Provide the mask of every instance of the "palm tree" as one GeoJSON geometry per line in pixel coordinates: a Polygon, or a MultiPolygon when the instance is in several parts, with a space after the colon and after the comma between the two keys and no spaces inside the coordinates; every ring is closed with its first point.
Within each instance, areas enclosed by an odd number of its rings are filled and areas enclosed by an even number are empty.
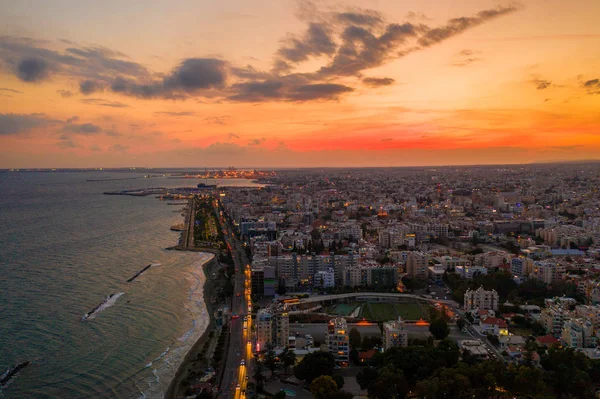
{"type": "Polygon", "coordinates": [[[280,356],[281,360],[283,361],[285,373],[287,374],[287,370],[289,366],[291,366],[295,365],[296,361],[296,355],[294,351],[290,350],[286,347],[285,347],[282,352],[280,356]]]}

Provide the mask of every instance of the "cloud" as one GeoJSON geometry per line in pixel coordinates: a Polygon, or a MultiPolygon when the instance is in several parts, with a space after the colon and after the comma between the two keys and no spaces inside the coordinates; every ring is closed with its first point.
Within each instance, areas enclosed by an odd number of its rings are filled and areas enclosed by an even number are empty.
{"type": "Polygon", "coordinates": [[[391,138],[385,138],[380,140],[383,142],[387,142],[392,141],[394,140],[391,138]]]}
{"type": "Polygon", "coordinates": [[[260,138],[258,139],[254,139],[249,141],[248,146],[258,146],[265,142],[267,140],[264,138],[260,138]]]}
{"type": "Polygon", "coordinates": [[[410,21],[422,22],[431,20],[431,18],[428,18],[424,13],[420,12],[413,12],[411,11],[406,14],[405,18],[410,21]]]}
{"type": "Polygon", "coordinates": [[[84,104],[91,105],[103,106],[105,107],[122,108],[129,107],[129,105],[120,102],[114,101],[107,101],[103,99],[97,98],[86,98],[84,99],[80,99],[80,102],[84,104]]]}
{"type": "Polygon", "coordinates": [[[113,146],[109,147],[110,152],[111,151],[118,152],[126,152],[130,147],[126,145],[118,144],[114,144],[113,146]]]}
{"type": "Polygon", "coordinates": [[[56,144],[57,147],[63,149],[70,149],[79,148],[80,146],[70,139],[61,137],[60,140],[56,144]]]}
{"type": "Polygon", "coordinates": [[[78,116],[74,116],[72,117],[67,119],[66,122],[68,123],[72,123],[78,121],[80,118],[78,116]]]}
{"type": "Polygon", "coordinates": [[[8,88],[0,88],[0,91],[10,92],[11,93],[22,94],[23,92],[16,90],[8,88]]]}
{"type": "Polygon", "coordinates": [[[481,58],[475,56],[481,52],[468,49],[464,49],[455,55],[454,60],[451,64],[453,66],[461,67],[469,65],[473,63],[481,60],[481,58]]]}
{"type": "Polygon", "coordinates": [[[224,125],[230,123],[233,119],[233,117],[226,115],[223,116],[209,117],[202,119],[206,122],[210,124],[224,125]]]}
{"type": "Polygon", "coordinates": [[[18,63],[17,70],[17,76],[22,80],[26,82],[37,82],[42,80],[48,76],[50,68],[48,64],[44,59],[38,58],[25,58],[18,63]]]}
{"type": "Polygon", "coordinates": [[[287,98],[293,101],[329,100],[333,100],[338,99],[340,95],[346,93],[354,91],[351,87],[339,84],[327,83],[322,83],[320,84],[315,84],[305,85],[294,88],[291,92],[287,94],[287,98]]]}
{"type": "Polygon", "coordinates": [[[73,96],[73,94],[72,92],[68,90],[60,89],[61,90],[57,90],[57,94],[58,92],[63,98],[67,98],[73,96]]]}
{"type": "Polygon", "coordinates": [[[307,60],[310,56],[329,55],[333,54],[336,50],[336,46],[331,37],[331,33],[328,27],[323,24],[312,22],[309,26],[303,37],[300,39],[291,38],[285,41],[285,45],[278,50],[278,54],[284,61],[290,61],[295,63],[307,60]]]}
{"type": "Polygon", "coordinates": [[[102,148],[95,144],[94,144],[89,147],[90,152],[91,151],[98,152],[98,151],[102,151],[102,148]]]}
{"type": "Polygon", "coordinates": [[[228,136],[228,137],[230,140],[233,139],[238,139],[241,137],[237,134],[233,133],[229,133],[228,136]]]}
{"type": "Polygon", "coordinates": [[[395,81],[395,80],[391,78],[381,78],[371,77],[367,77],[362,79],[362,83],[367,86],[375,88],[377,87],[394,85],[395,81]]]}
{"type": "Polygon", "coordinates": [[[154,112],[155,115],[161,115],[177,117],[186,116],[192,116],[196,115],[196,113],[191,111],[170,112],[168,112],[170,111],[157,111],[159,112],[154,112]]]}
{"type": "Polygon", "coordinates": [[[588,90],[588,94],[600,94],[600,79],[597,78],[595,79],[588,80],[583,83],[583,87],[587,90],[588,90]]]}
{"type": "Polygon", "coordinates": [[[99,133],[103,130],[100,126],[90,123],[77,124],[69,123],[64,126],[62,130],[66,132],[77,134],[87,135],[91,135],[99,133]]]}
{"type": "Polygon", "coordinates": [[[98,91],[102,91],[104,89],[104,85],[102,82],[90,80],[85,80],[80,82],[79,86],[81,94],[88,95],[98,91]]]}
{"type": "Polygon", "coordinates": [[[0,113],[0,135],[12,135],[24,133],[36,128],[46,127],[59,122],[51,119],[44,114],[39,113],[31,114],[15,114],[11,113],[5,114],[0,113]]]}
{"type": "MultiPolygon", "coordinates": [[[[309,1],[301,1],[297,16],[308,24],[303,32],[283,39],[273,58],[273,68],[268,71],[258,70],[250,65],[240,66],[223,59],[207,57],[185,58],[167,74],[154,73],[141,64],[129,60],[125,54],[98,46],[79,46],[73,43],[60,43],[67,47],[62,50],[50,49],[49,43],[22,37],[8,36],[0,37],[0,66],[14,73],[23,81],[40,82],[55,73],[78,80],[81,93],[90,94],[103,90],[139,98],[183,99],[191,97],[202,97],[207,102],[233,101],[252,102],[296,101],[334,101],[355,90],[348,78],[361,79],[364,72],[417,51],[421,51],[490,20],[517,11],[516,6],[500,7],[481,11],[473,16],[456,17],[437,27],[430,27],[423,21],[427,18],[417,13],[409,13],[406,18],[420,22],[389,22],[377,11],[349,7],[342,11],[330,9],[324,11],[309,1]],[[317,58],[320,65],[311,71],[295,71],[301,64],[317,58]]],[[[365,78],[362,83],[370,87],[378,87],[389,82],[365,78]]],[[[94,101],[86,103],[112,107],[124,107],[121,103],[94,101]]],[[[456,66],[474,62],[475,57],[457,61],[456,66]]],[[[67,90],[63,95],[72,95],[67,90]]],[[[213,123],[220,124],[217,118],[213,123]]]]}
{"type": "Polygon", "coordinates": [[[454,18],[448,21],[447,25],[432,29],[425,27],[425,34],[418,39],[418,43],[425,48],[441,42],[459,34],[469,29],[480,25],[492,19],[515,12],[519,9],[515,6],[501,6],[494,9],[490,9],[481,11],[474,17],[466,17],[454,18]]]}
{"type": "Polygon", "coordinates": [[[549,87],[551,87],[550,86],[552,82],[547,80],[539,79],[535,79],[531,82],[536,86],[537,90],[543,90],[549,87]]]}
{"type": "Polygon", "coordinates": [[[153,98],[157,97],[170,98],[181,98],[189,94],[195,94],[203,90],[206,90],[223,87],[226,82],[228,71],[228,63],[222,60],[211,58],[190,58],[184,60],[166,76],[161,80],[157,80],[145,83],[138,83],[137,81],[120,77],[114,80],[111,86],[111,90],[115,92],[142,98],[153,98]]]}

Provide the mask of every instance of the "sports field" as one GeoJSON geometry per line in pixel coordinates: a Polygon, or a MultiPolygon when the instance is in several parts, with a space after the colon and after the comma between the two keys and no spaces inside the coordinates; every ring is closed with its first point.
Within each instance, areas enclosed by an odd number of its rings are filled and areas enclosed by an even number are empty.
{"type": "Polygon", "coordinates": [[[417,320],[422,319],[427,320],[429,317],[429,305],[424,304],[420,305],[416,303],[398,303],[394,304],[386,303],[368,303],[363,305],[359,316],[370,321],[384,321],[395,320],[400,317],[405,320],[417,320]]]}
{"type": "Polygon", "coordinates": [[[331,309],[330,313],[332,314],[344,316],[348,316],[359,306],[356,304],[337,304],[336,306],[331,309]]]}

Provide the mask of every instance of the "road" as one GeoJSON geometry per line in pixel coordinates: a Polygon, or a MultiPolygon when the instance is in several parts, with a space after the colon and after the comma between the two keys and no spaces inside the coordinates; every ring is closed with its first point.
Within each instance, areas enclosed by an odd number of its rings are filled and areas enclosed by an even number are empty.
{"type": "Polygon", "coordinates": [[[232,317],[229,325],[230,343],[224,366],[224,373],[222,383],[217,397],[231,399],[245,399],[247,366],[252,358],[251,337],[252,321],[251,314],[251,283],[250,266],[240,242],[233,236],[232,227],[226,221],[223,216],[219,214],[219,220],[223,229],[225,242],[229,247],[235,264],[234,289],[231,306],[232,317]]]}

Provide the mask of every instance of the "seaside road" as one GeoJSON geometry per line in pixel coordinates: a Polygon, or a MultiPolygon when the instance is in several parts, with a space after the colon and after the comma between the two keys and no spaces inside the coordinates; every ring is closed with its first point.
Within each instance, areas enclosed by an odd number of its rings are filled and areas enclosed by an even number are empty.
{"type": "MultiPolygon", "coordinates": [[[[234,292],[231,303],[231,309],[232,317],[230,325],[230,342],[228,354],[227,354],[223,378],[218,398],[239,399],[243,397],[246,385],[245,374],[245,366],[240,365],[242,360],[248,363],[247,352],[247,343],[249,335],[248,327],[250,323],[244,322],[244,317],[247,313],[247,308],[248,304],[246,300],[245,289],[246,268],[247,262],[246,255],[238,241],[225,234],[224,237],[227,244],[231,245],[233,261],[235,266],[234,287],[234,292]]],[[[222,224],[226,224],[221,216],[220,220],[222,224]]],[[[227,230],[232,231],[231,226],[227,226],[227,230]]]]}

